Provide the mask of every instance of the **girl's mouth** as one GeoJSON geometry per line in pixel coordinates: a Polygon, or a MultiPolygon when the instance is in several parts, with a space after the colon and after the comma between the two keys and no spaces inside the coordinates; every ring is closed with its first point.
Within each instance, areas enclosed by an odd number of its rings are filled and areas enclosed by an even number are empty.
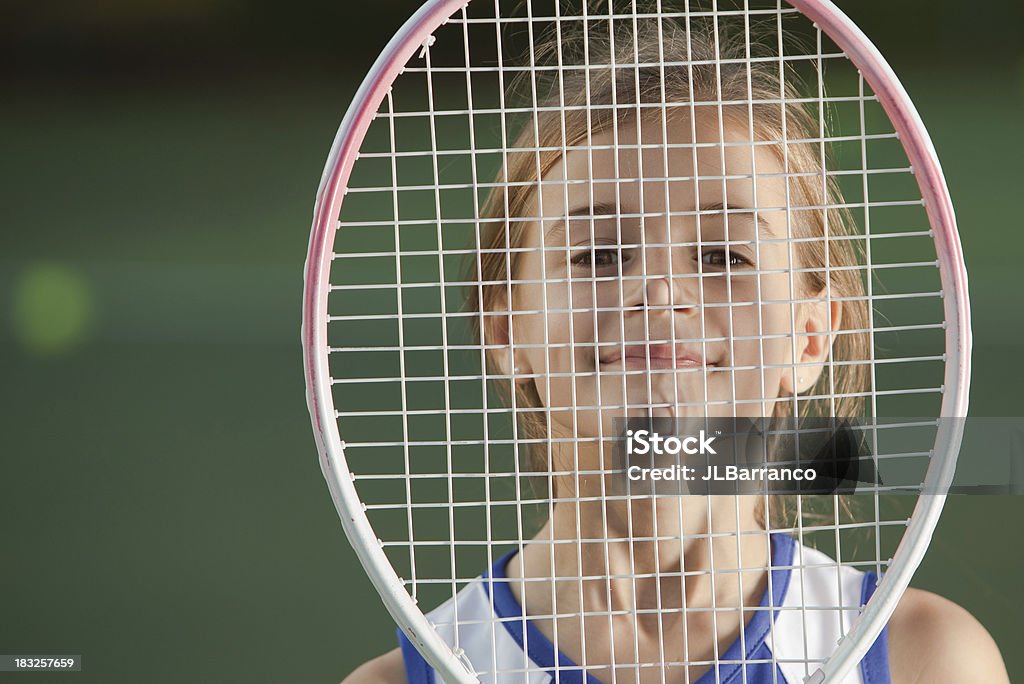
{"type": "Polygon", "coordinates": [[[626,369],[677,369],[698,368],[718,365],[714,363],[708,363],[700,352],[681,344],[661,344],[627,343],[621,346],[608,348],[604,354],[599,357],[599,365],[604,366],[621,363],[626,369]]]}

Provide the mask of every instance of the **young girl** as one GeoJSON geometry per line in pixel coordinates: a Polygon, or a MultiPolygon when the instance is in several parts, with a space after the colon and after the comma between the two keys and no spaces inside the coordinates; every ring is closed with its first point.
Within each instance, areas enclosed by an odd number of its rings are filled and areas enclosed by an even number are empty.
{"type": "MultiPolygon", "coordinates": [[[[458,643],[484,682],[802,682],[830,655],[873,591],[878,577],[835,562],[777,529],[794,530],[792,502],[767,496],[608,496],[614,485],[613,444],[625,416],[684,418],[722,417],[857,416],[866,375],[868,313],[853,239],[856,230],[822,164],[819,124],[774,64],[745,61],[744,41],[729,42],[722,27],[642,19],[620,30],[573,37],[566,26],[555,44],[535,48],[592,68],[560,69],[504,160],[502,176],[483,213],[491,230],[482,240],[474,308],[481,313],[480,342],[489,346],[489,370],[505,384],[518,432],[531,447],[532,469],[546,480],[550,515],[539,532],[428,616],[449,643],[458,643]]],[[[998,650],[984,629],[966,611],[933,594],[910,588],[862,663],[844,682],[1006,682],[998,650]]],[[[437,682],[435,672],[400,634],[401,647],[362,666],[345,682],[437,682]]]]}

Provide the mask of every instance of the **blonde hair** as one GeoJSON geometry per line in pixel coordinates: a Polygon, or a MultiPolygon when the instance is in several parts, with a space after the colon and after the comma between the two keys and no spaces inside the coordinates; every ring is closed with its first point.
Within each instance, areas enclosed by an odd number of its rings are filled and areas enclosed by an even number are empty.
{"type": "MultiPolygon", "coordinates": [[[[470,295],[469,308],[478,312],[513,311],[517,308],[508,300],[523,253],[514,249],[524,245],[532,222],[525,219],[542,177],[561,159],[561,150],[582,143],[639,112],[638,104],[721,102],[724,122],[747,127],[752,118],[755,140],[780,143],[769,147],[784,160],[793,205],[802,209],[792,214],[795,245],[802,291],[814,294],[825,291],[842,306],[841,323],[830,352],[833,360],[853,363],[827,364],[815,387],[804,394],[826,393],[821,399],[799,398],[800,416],[859,417],[867,380],[865,365],[868,349],[867,327],[868,311],[859,266],[855,226],[836,183],[826,175],[818,140],[823,138],[818,116],[799,100],[798,80],[792,72],[780,77],[780,61],[749,61],[761,43],[730,32],[721,18],[716,25],[694,18],[685,25],[667,18],[640,17],[609,30],[606,18],[584,38],[581,31],[568,36],[565,22],[557,39],[550,38],[533,48],[535,63],[554,64],[560,53],[562,67],[589,64],[590,68],[563,68],[537,87],[537,105],[507,154],[504,170],[484,204],[477,282],[482,285],[470,295]]],[[[542,443],[550,436],[543,410],[517,412],[520,433],[531,442],[531,468],[547,471],[548,448],[542,443]]],[[[516,383],[513,390],[506,381],[501,389],[517,408],[540,409],[543,405],[534,383],[516,383]]],[[[493,346],[501,316],[483,316],[483,330],[477,329],[493,346]]],[[[778,401],[774,418],[792,415],[793,401],[778,401]]],[[[501,373],[495,350],[488,353],[488,363],[497,375],[501,373]]],[[[653,116],[661,117],[661,107],[650,107],[653,116]]]]}

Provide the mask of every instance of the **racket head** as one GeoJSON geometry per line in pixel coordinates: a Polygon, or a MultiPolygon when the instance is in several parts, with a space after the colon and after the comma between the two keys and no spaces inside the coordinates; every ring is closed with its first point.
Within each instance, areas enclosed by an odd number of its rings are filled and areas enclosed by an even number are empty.
{"type": "MultiPolygon", "coordinates": [[[[367,514],[367,507],[355,483],[357,477],[350,468],[340,424],[330,360],[332,348],[329,336],[331,281],[339,223],[353,171],[367,134],[404,70],[429,50],[439,29],[458,17],[465,19],[466,0],[430,0],[406,22],[378,58],[361,85],[337,133],[318,190],[305,269],[302,338],[307,399],[322,469],[348,538],[385,605],[412,643],[448,681],[475,682],[480,678],[463,655],[442,639],[409,592],[407,581],[399,576],[367,514]]],[[[932,143],[914,106],[892,69],[859,28],[829,0],[789,0],[788,5],[801,13],[848,57],[879,102],[900,142],[913,173],[928,218],[941,282],[946,357],[939,417],[966,416],[970,371],[970,320],[966,272],[950,196],[932,143]]],[[[815,682],[841,676],[859,662],[891,615],[924,554],[945,500],[941,494],[931,494],[919,497],[905,532],[871,601],[829,659],[807,680],[815,682]]],[[[931,492],[941,492],[953,478],[963,425],[954,420],[940,424],[923,488],[931,492]]],[[[488,0],[473,0],[479,6],[488,0]]]]}

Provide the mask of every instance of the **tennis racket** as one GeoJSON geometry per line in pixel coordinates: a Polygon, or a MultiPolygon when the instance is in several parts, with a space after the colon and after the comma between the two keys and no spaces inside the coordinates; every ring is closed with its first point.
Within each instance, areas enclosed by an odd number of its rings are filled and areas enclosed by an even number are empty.
{"type": "Polygon", "coordinates": [[[306,265],[302,328],[307,399],[322,467],[345,532],[389,612],[422,659],[448,682],[580,681],[584,672],[606,682],[660,681],[684,672],[690,681],[768,665],[791,681],[849,681],[871,650],[925,553],[954,471],[961,435],[958,422],[938,419],[966,415],[970,364],[970,328],[966,275],[950,197],[930,138],[897,77],[865,35],[828,0],[559,1],[429,0],[397,33],[364,79],[340,127],[319,185],[306,265]],[[719,497],[621,491],[622,464],[612,457],[625,418],[840,417],[861,421],[881,476],[853,492],[719,497]],[[926,427],[924,447],[888,442],[880,421],[926,427]],[[884,475],[888,463],[908,464],[912,477],[891,487],[884,475]],[[866,576],[865,591],[852,600],[845,584],[866,576]]]}

